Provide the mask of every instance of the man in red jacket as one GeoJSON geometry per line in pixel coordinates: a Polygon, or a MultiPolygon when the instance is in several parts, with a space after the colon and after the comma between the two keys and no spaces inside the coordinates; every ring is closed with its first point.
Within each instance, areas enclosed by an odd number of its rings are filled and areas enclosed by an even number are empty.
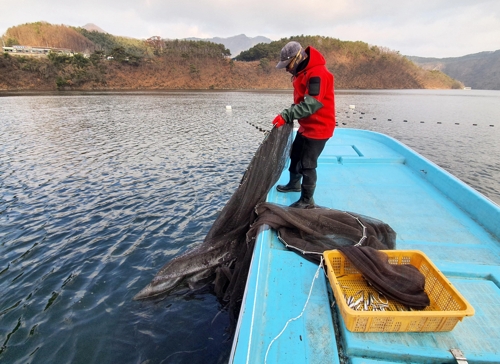
{"type": "Polygon", "coordinates": [[[301,208],[313,208],[315,205],[313,197],[316,186],[317,176],[316,170],[317,166],[317,161],[328,139],[333,136],[335,126],[334,77],[326,67],[326,61],[319,51],[310,46],[305,49],[297,42],[291,41],[285,45],[281,51],[280,60],[276,67],[281,69],[285,67],[287,72],[291,73],[294,90],[294,104],[289,108],[282,111],[273,121],[273,126],[278,127],[297,120],[300,125],[292,146],[290,168],[289,166],[290,180],[287,185],[278,185],[276,189],[280,192],[301,192],[301,198],[290,206],[301,208]]]}

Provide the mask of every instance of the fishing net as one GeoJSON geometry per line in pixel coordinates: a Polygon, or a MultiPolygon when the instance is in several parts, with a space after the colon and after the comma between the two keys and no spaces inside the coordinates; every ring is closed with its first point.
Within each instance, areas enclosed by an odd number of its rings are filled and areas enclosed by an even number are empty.
{"type": "Polygon", "coordinates": [[[372,287],[389,298],[415,309],[423,309],[430,305],[430,300],[427,294],[424,290],[425,286],[425,276],[414,266],[410,264],[390,264],[388,256],[383,252],[378,251],[368,246],[343,246],[338,249],[359,271],[372,287]]]}
{"type": "Polygon", "coordinates": [[[293,124],[287,124],[280,128],[273,128],[265,137],[251,161],[242,179],[238,188],[224,207],[201,244],[196,248],[180,256],[176,257],[162,267],[150,283],[133,298],[143,299],[164,294],[182,287],[189,287],[194,288],[206,283],[213,284],[214,290],[217,297],[227,303],[232,320],[235,321],[244,290],[246,279],[253,250],[253,241],[246,242],[246,234],[255,218],[255,206],[264,201],[270,188],[276,183],[285,167],[291,149],[293,124]]]}
{"type": "Polygon", "coordinates": [[[268,203],[261,203],[256,208],[257,218],[248,233],[248,238],[255,238],[261,226],[268,226],[276,230],[280,241],[288,248],[300,253],[308,260],[319,263],[322,255],[325,250],[337,249],[343,246],[369,246],[375,249],[394,249],[395,245],[396,234],[390,226],[377,219],[359,214],[326,208],[305,209],[289,207],[268,203]]]}
{"type": "Polygon", "coordinates": [[[233,330],[238,316],[243,296],[256,238],[261,227],[270,227],[277,231],[280,239],[290,248],[301,253],[306,258],[319,263],[322,251],[344,246],[369,246],[375,249],[394,249],[396,233],[386,224],[378,220],[365,216],[326,208],[298,209],[264,202],[270,189],[278,180],[288,161],[292,140],[293,123],[282,127],[273,129],[267,134],[250,163],[239,186],[221,212],[201,244],[196,248],[180,256],[176,257],[162,267],[150,283],[133,298],[143,299],[168,293],[183,287],[195,288],[203,284],[211,284],[219,300],[223,301],[228,310],[233,330]]]}

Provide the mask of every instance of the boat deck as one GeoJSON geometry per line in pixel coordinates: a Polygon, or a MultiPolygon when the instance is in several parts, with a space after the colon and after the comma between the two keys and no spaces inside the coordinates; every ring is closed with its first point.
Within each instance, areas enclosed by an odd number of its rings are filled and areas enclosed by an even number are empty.
{"type": "MultiPolygon", "coordinates": [[[[231,359],[235,363],[374,363],[387,362],[455,363],[449,349],[459,349],[470,363],[500,363],[500,248],[500,208],[454,177],[393,139],[373,132],[349,129],[338,129],[325,148],[318,163],[318,180],[315,198],[317,205],[368,215],[388,223],[397,233],[396,250],[422,250],[475,309],[475,316],[464,318],[451,332],[411,333],[357,333],[346,330],[338,310],[330,307],[333,301],[328,280],[321,270],[318,279],[314,279],[319,267],[283,247],[272,230],[262,231],[257,240],[231,359]]],[[[301,193],[278,193],[273,187],[268,196],[268,202],[288,205],[297,200],[301,193]]],[[[278,183],[282,184],[289,181],[286,169],[278,183]]]]}

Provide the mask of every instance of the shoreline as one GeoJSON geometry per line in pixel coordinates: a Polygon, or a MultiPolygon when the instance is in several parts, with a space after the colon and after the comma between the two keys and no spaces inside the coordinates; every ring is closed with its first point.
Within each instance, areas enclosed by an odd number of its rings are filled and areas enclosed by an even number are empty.
{"type": "MultiPolygon", "coordinates": [[[[293,88],[283,89],[251,88],[226,88],[222,89],[83,89],[61,90],[33,90],[29,89],[15,90],[0,90],[0,97],[17,96],[21,96],[58,95],[62,96],[77,95],[91,95],[133,94],[141,95],[148,94],[181,93],[208,93],[231,92],[247,92],[270,93],[288,93],[293,92],[293,88]]],[[[369,89],[362,89],[355,88],[351,89],[335,89],[335,93],[364,92],[396,92],[435,91],[466,92],[500,92],[500,90],[492,90],[474,89],[470,90],[458,89],[436,88],[417,88],[413,89],[405,88],[397,89],[393,88],[387,89],[381,89],[377,88],[369,89]]]]}

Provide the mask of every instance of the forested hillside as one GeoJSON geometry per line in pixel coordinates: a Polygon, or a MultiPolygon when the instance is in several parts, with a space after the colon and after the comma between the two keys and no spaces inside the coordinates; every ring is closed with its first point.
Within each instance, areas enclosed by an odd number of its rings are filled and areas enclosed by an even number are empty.
{"type": "Polygon", "coordinates": [[[396,52],[359,42],[348,42],[321,36],[303,36],[286,38],[267,44],[261,43],[242,53],[235,59],[230,59],[230,52],[224,45],[206,41],[167,40],[156,37],[145,40],[117,37],[107,33],[39,22],[9,28],[3,37],[4,43],[13,44],[69,48],[77,52],[74,56],[51,54],[46,58],[31,58],[27,56],[14,56],[7,53],[0,55],[0,90],[125,90],[168,89],[284,89],[291,88],[290,75],[275,68],[281,47],[291,40],[296,40],[305,46],[312,45],[325,55],[327,66],[336,77],[336,88],[351,89],[459,88],[464,86],[441,72],[423,70],[396,52]]]}
{"type": "Polygon", "coordinates": [[[443,72],[452,77],[459,79],[467,86],[477,89],[500,90],[500,50],[492,52],[484,52],[467,55],[462,57],[442,58],[407,57],[411,60],[423,68],[429,70],[438,70],[443,72]]]}
{"type": "Polygon", "coordinates": [[[73,28],[62,25],[53,25],[46,22],[37,22],[20,25],[8,28],[3,38],[6,46],[19,45],[36,46],[58,48],[68,48],[81,53],[85,52],[90,53],[95,51],[95,45],[91,40],[80,33],[73,28]]]}
{"type": "Polygon", "coordinates": [[[319,36],[297,36],[279,40],[268,44],[261,43],[250,49],[241,53],[236,59],[243,61],[258,61],[264,64],[272,63],[279,59],[280,50],[288,41],[295,40],[305,46],[310,45],[319,50],[325,57],[328,69],[335,75],[337,88],[356,89],[380,89],[457,88],[462,88],[461,83],[438,71],[430,71],[422,69],[397,52],[382,47],[372,46],[360,41],[354,42],[319,36]]]}
{"type": "MultiPolygon", "coordinates": [[[[112,34],[95,31],[89,31],[80,27],[78,28],[72,28],[77,32],[89,40],[94,44],[95,50],[103,51],[106,54],[110,54],[112,50],[118,47],[122,47],[127,53],[140,57],[148,55],[148,47],[144,40],[140,40],[131,38],[113,36],[112,34]]],[[[82,50],[76,50],[80,52],[82,50]]]]}

